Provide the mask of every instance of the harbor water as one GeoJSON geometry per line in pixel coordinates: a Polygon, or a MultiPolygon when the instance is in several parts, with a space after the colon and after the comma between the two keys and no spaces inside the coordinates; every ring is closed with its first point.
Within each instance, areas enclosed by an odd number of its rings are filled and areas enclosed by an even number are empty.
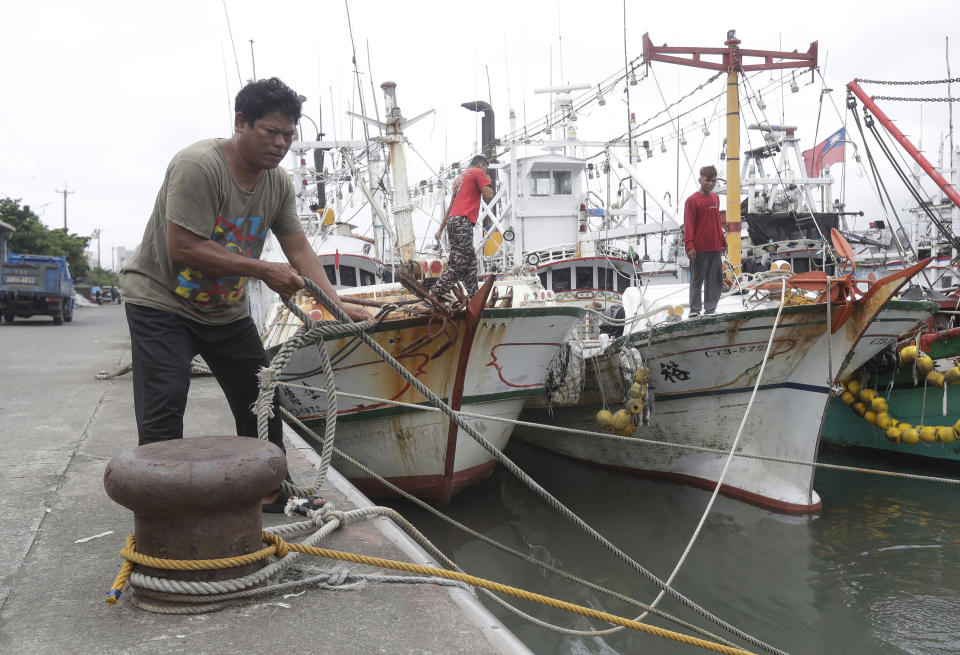
{"type": "MultiPolygon", "coordinates": [[[[770,645],[792,654],[842,653],[846,655],[886,653],[943,654],[960,652],[960,535],[960,493],[955,485],[819,469],[814,484],[824,503],[821,514],[808,517],[784,516],[720,496],[676,579],[673,587],[720,618],[770,645]]],[[[506,454],[585,521],[658,577],[666,579],[680,558],[709,500],[710,492],[590,467],[512,439],[506,454]]],[[[490,478],[456,496],[445,512],[479,532],[550,565],[649,604],[657,595],[657,588],[568,522],[501,466],[490,478]]],[[[468,573],[625,617],[636,618],[641,610],[526,563],[463,533],[409,502],[392,504],[468,573]]],[[[486,604],[533,652],[581,654],[706,652],[696,648],[626,629],[603,636],[566,636],[529,623],[487,600],[486,604]]],[[[528,602],[509,599],[520,609],[542,620],[575,630],[609,629],[609,625],[528,602]]],[[[918,470],[843,453],[821,453],[821,462],[956,477],[956,471],[918,470]]],[[[729,634],[674,599],[665,596],[659,608],[736,642],[729,634]]],[[[663,618],[647,616],[645,623],[684,631],[663,618]]],[[[738,641],[740,646],[757,653],[757,648],[738,641]]]]}

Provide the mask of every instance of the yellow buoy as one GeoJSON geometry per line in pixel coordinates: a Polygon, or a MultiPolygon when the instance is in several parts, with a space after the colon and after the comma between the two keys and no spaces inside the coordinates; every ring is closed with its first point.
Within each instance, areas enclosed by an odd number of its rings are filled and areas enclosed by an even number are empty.
{"type": "Polygon", "coordinates": [[[960,383],[960,367],[955,366],[944,372],[944,379],[948,384],[953,385],[960,383]]]}
{"type": "Polygon", "coordinates": [[[925,376],[930,372],[934,370],[934,361],[928,356],[922,355],[917,358],[916,363],[917,369],[920,374],[925,376]]]}
{"type": "Polygon", "coordinates": [[[917,358],[917,349],[915,345],[910,345],[903,348],[900,352],[900,358],[902,364],[912,364],[917,358]]]}
{"type": "Polygon", "coordinates": [[[936,427],[932,426],[921,426],[919,432],[919,436],[923,441],[928,442],[935,442],[937,439],[937,431],[936,427]]]}
{"type": "Polygon", "coordinates": [[[875,412],[879,413],[887,411],[888,407],[887,401],[881,397],[875,397],[871,402],[871,407],[875,412]]]}
{"type": "Polygon", "coordinates": [[[852,407],[853,411],[857,413],[861,417],[865,415],[866,409],[866,405],[862,402],[855,402],[852,407]]]}
{"type": "Polygon", "coordinates": [[[911,445],[918,443],[920,438],[917,430],[913,429],[906,429],[901,431],[901,442],[911,445]]]}
{"type": "Polygon", "coordinates": [[[596,420],[600,426],[605,428],[611,425],[612,418],[612,414],[609,410],[603,409],[598,412],[596,416],[596,420]]]}
{"type": "Polygon", "coordinates": [[[638,398],[641,394],[642,389],[642,385],[640,383],[636,382],[632,384],[630,391],[630,396],[634,398],[638,398]]]}
{"type": "Polygon", "coordinates": [[[883,429],[888,428],[892,426],[892,420],[890,416],[887,412],[878,412],[876,416],[875,424],[879,427],[883,429]]]}
{"type": "Polygon", "coordinates": [[[848,406],[850,406],[856,401],[856,397],[848,391],[845,391],[841,396],[842,402],[848,406]]]}
{"type": "Polygon", "coordinates": [[[871,410],[866,410],[863,416],[867,422],[872,424],[876,424],[876,413],[871,410]]]}
{"type": "Polygon", "coordinates": [[[851,380],[847,386],[847,390],[854,395],[858,394],[861,388],[859,381],[855,380],[851,380]]]}
{"type": "Polygon", "coordinates": [[[622,409],[613,414],[611,424],[615,430],[620,431],[632,423],[630,414],[628,413],[626,409],[622,409]]]}
{"type": "Polygon", "coordinates": [[[956,441],[957,437],[953,427],[945,426],[940,426],[937,430],[937,438],[944,443],[952,443],[956,441]]]}
{"type": "Polygon", "coordinates": [[[939,387],[944,387],[944,375],[936,371],[932,371],[927,373],[925,378],[928,385],[939,387]]]}
{"type": "Polygon", "coordinates": [[[859,394],[860,400],[866,404],[870,404],[876,396],[876,392],[872,389],[862,389],[859,394]]]}
{"type": "Polygon", "coordinates": [[[643,410],[643,403],[637,398],[632,398],[627,401],[626,405],[626,409],[631,415],[635,415],[640,414],[643,410]]]}
{"type": "Polygon", "coordinates": [[[898,423],[897,427],[902,430],[911,429],[915,426],[908,423],[900,422],[902,423],[898,423]]]}
{"type": "Polygon", "coordinates": [[[615,433],[621,436],[628,437],[633,435],[635,430],[635,426],[631,422],[626,426],[615,433]]]}
{"type": "Polygon", "coordinates": [[[901,438],[901,432],[898,428],[894,427],[890,427],[886,429],[885,434],[888,439],[895,442],[899,443],[901,438]]]}

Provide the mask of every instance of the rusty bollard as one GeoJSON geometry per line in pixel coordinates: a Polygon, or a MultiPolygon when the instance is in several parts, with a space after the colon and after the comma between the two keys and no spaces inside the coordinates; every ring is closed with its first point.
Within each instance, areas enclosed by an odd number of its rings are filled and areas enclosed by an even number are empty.
{"type": "MultiPolygon", "coordinates": [[[[112,458],[105,471],[104,486],[110,498],[134,512],[136,549],[140,554],[169,559],[213,559],[252,553],[267,546],[262,541],[261,499],[280,486],[286,471],[286,461],[283,451],[267,441],[245,437],[196,437],[159,442],[138,447],[112,458]]],[[[212,581],[239,577],[253,572],[267,564],[262,560],[245,566],[214,570],[190,571],[160,570],[136,564],[136,570],[143,574],[181,580],[212,581]]]]}

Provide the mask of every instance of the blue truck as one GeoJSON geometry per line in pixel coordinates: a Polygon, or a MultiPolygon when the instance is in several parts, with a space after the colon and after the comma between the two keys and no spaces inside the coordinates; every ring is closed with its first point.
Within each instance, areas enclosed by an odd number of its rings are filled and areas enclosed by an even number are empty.
{"type": "Polygon", "coordinates": [[[7,235],[13,231],[12,227],[0,221],[0,290],[0,316],[4,322],[13,322],[16,317],[28,318],[37,315],[51,316],[55,325],[72,321],[74,305],[74,287],[66,257],[9,253],[6,246],[7,235]]]}

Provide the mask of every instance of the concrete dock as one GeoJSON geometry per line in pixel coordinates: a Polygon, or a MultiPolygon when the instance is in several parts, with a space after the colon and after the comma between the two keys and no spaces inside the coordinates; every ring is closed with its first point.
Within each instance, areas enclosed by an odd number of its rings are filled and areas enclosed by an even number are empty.
{"type": "MultiPolygon", "coordinates": [[[[129,362],[129,342],[123,308],[120,304],[78,308],[73,323],[55,327],[49,318],[37,317],[0,325],[0,653],[242,653],[260,651],[323,653],[525,653],[530,651],[467,591],[449,586],[369,583],[343,590],[310,589],[297,597],[267,596],[213,613],[196,615],[159,615],[132,606],[127,593],[116,608],[103,601],[122,561],[117,552],[133,529],[132,513],[110,500],[103,489],[103,472],[110,458],[137,444],[130,375],[104,381],[94,379],[99,370],[111,371],[129,362]]],[[[320,545],[333,549],[423,564],[438,565],[388,518],[378,518],[344,526],[320,545]]],[[[193,378],[184,431],[192,436],[233,434],[233,420],[217,383],[210,378],[193,378]]],[[[323,495],[344,510],[373,504],[333,470],[323,489],[323,495]]],[[[291,473],[297,481],[312,482],[316,453],[289,432],[288,457],[291,473]]],[[[394,573],[312,557],[309,563],[323,570],[347,567],[354,571],[394,573]]],[[[264,515],[264,525],[293,520],[281,515],[264,515]]]]}

